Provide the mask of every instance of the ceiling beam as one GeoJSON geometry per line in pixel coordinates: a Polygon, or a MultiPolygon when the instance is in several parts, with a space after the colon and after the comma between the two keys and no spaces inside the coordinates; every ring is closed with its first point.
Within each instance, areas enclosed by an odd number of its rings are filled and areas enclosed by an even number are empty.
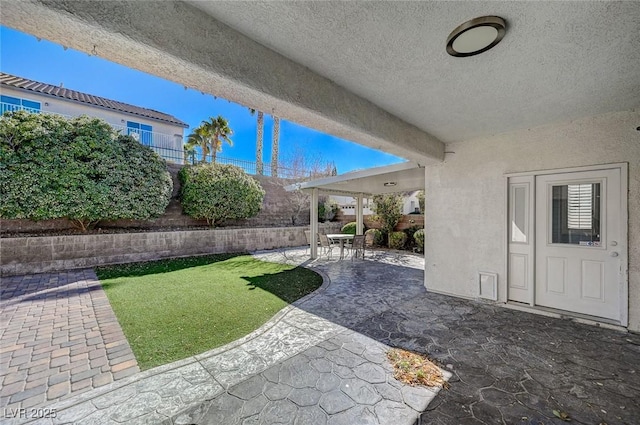
{"type": "Polygon", "coordinates": [[[445,145],[435,137],[389,113],[367,100],[352,93],[301,65],[254,41],[188,4],[172,1],[95,1],[30,0],[3,3],[0,19],[3,24],[21,31],[167,79],[197,90],[215,95],[369,147],[414,160],[443,161],[445,145]]]}

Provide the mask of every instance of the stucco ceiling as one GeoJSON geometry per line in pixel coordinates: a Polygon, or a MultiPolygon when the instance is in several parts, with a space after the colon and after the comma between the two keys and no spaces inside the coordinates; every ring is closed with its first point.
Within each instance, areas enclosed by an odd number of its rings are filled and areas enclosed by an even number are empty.
{"type": "Polygon", "coordinates": [[[190,1],[193,5],[248,37],[323,76],[407,122],[444,141],[458,141],[585,116],[640,107],[640,2],[486,2],[482,1],[440,2],[248,2],[190,1]],[[480,55],[467,58],[450,57],[445,50],[445,42],[451,30],[468,19],[486,15],[498,15],[505,19],[508,26],[506,36],[498,46],[480,55]]]}

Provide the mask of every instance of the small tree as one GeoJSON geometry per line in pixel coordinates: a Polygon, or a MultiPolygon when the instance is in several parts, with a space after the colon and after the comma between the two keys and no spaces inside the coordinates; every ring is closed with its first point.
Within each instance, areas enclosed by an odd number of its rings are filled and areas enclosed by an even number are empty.
{"type": "Polygon", "coordinates": [[[378,216],[381,223],[382,231],[385,235],[390,235],[402,217],[403,197],[399,194],[386,194],[382,195],[377,195],[373,197],[374,210],[378,216]]]}
{"type": "MultiPolygon", "coordinates": [[[[316,155],[307,155],[300,145],[296,145],[284,159],[279,167],[279,173],[282,177],[286,176],[286,178],[274,179],[274,182],[284,188],[297,182],[310,178],[315,178],[330,175],[328,170],[333,164],[324,162],[320,156],[316,155]]],[[[301,214],[309,209],[311,196],[299,189],[286,193],[285,199],[288,212],[291,218],[291,224],[295,225],[297,224],[301,214]]],[[[326,220],[324,210],[324,206],[326,199],[322,198],[323,211],[319,215],[319,220],[326,220]]]]}
{"type": "Polygon", "coordinates": [[[298,222],[300,215],[305,209],[309,208],[310,202],[310,195],[306,193],[299,189],[295,190],[287,193],[286,200],[291,219],[291,224],[294,225],[298,224],[298,222]]]}
{"type": "Polygon", "coordinates": [[[182,206],[185,213],[197,219],[206,219],[209,226],[215,226],[226,220],[251,218],[259,213],[265,193],[258,181],[247,175],[241,168],[231,165],[217,164],[213,163],[181,168],[179,175],[181,186],[181,196],[182,206]]]}
{"type": "Polygon", "coordinates": [[[339,210],[337,203],[326,196],[319,196],[318,205],[318,221],[321,222],[330,221],[334,219],[339,210]]]}
{"type": "Polygon", "coordinates": [[[164,160],[149,148],[142,145],[129,136],[118,135],[106,122],[96,118],[82,117],[71,119],[49,114],[35,114],[19,111],[3,115],[0,119],[0,207],[0,217],[10,219],[25,219],[38,220],[66,218],[74,222],[79,229],[85,231],[101,220],[128,219],[150,219],[160,216],[168,205],[172,190],[172,181],[164,160]]]}

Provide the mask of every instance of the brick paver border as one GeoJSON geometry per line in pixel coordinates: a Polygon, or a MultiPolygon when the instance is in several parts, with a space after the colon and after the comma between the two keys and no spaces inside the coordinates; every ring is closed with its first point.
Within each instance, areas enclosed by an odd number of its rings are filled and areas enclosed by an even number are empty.
{"type": "Polygon", "coordinates": [[[14,411],[66,399],[74,395],[100,387],[138,372],[137,362],[112,310],[108,300],[93,270],[86,269],[65,272],[3,277],[0,289],[0,382],[0,408],[5,411],[14,411]]]}

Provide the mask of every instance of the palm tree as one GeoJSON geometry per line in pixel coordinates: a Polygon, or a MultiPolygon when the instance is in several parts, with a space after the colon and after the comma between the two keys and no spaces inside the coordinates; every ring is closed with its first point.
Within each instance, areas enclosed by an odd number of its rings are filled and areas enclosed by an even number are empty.
{"type": "Polygon", "coordinates": [[[278,164],[279,146],[280,124],[280,118],[273,116],[273,125],[272,142],[271,165],[271,173],[272,177],[278,177],[278,164]]]}
{"type": "Polygon", "coordinates": [[[264,173],[263,166],[263,144],[264,122],[264,115],[262,111],[258,111],[257,118],[257,133],[256,150],[257,174],[261,175],[264,173]]]}
{"type": "MultiPolygon", "coordinates": [[[[256,146],[256,174],[263,175],[264,171],[263,158],[263,145],[264,123],[264,113],[261,111],[257,111],[257,123],[256,146]]],[[[250,113],[252,116],[256,113],[256,109],[249,108],[250,113]]]]}
{"type": "Polygon", "coordinates": [[[209,121],[203,121],[199,128],[202,128],[209,140],[211,146],[212,162],[215,163],[216,161],[217,152],[222,151],[222,143],[227,142],[231,147],[233,144],[232,140],[228,137],[234,133],[229,126],[228,121],[221,116],[217,116],[216,118],[210,117],[209,121]]]}
{"type": "Polygon", "coordinates": [[[194,165],[196,160],[196,156],[197,152],[196,153],[195,145],[189,144],[189,142],[183,146],[184,152],[184,165],[194,165]]]}
{"type": "Polygon", "coordinates": [[[201,148],[202,155],[200,163],[206,163],[206,157],[210,151],[209,144],[210,146],[210,140],[205,129],[201,126],[194,129],[194,132],[188,135],[187,141],[185,149],[190,150],[194,150],[196,146],[201,148]]]}

